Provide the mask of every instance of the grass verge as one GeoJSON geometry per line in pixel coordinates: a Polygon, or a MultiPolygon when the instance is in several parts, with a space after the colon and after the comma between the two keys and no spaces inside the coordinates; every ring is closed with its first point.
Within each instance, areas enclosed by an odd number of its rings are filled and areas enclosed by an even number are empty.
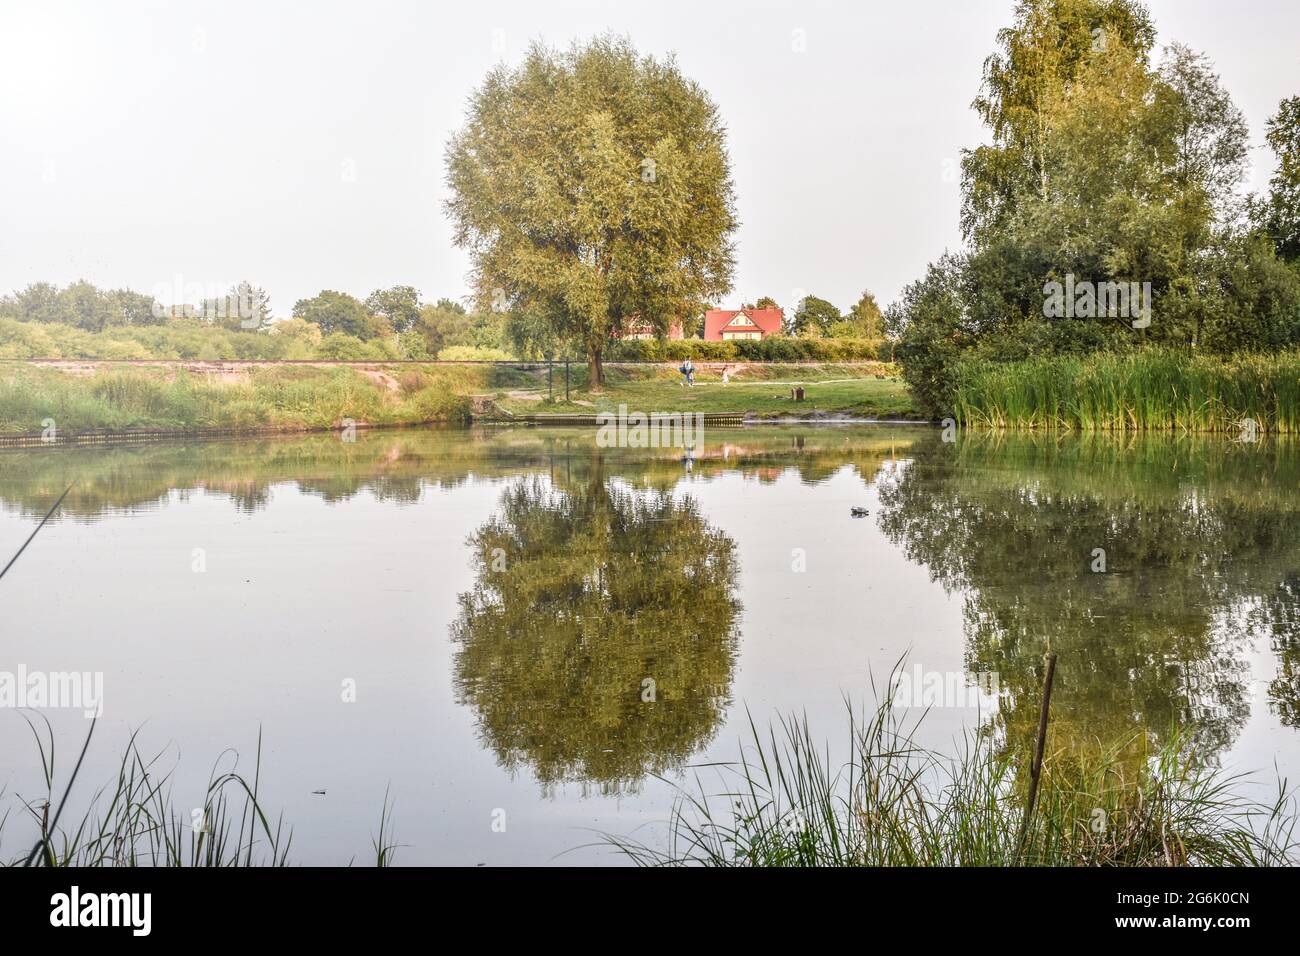
{"type": "Polygon", "coordinates": [[[0,366],[0,434],[38,434],[51,423],[63,436],[88,432],[245,430],[288,431],[337,427],[344,418],[373,426],[466,420],[473,392],[516,383],[522,373],[491,367],[455,366],[375,366],[366,368],[317,366],[267,366],[244,369],[232,374],[203,373],[158,366],[127,368],[100,367],[89,374],[73,374],[57,369],[23,365],[0,366]]]}
{"type": "Polygon", "coordinates": [[[918,417],[911,396],[891,365],[880,363],[834,364],[733,364],[724,384],[722,368],[703,368],[697,371],[694,387],[685,387],[682,375],[672,366],[607,366],[605,389],[597,394],[590,390],[585,368],[572,367],[568,402],[565,401],[564,366],[557,366],[548,389],[544,370],[533,388],[510,390],[497,401],[498,407],[512,414],[539,414],[616,412],[620,403],[633,412],[742,412],[761,418],[797,417],[802,418],[833,417],[911,419],[918,417]],[[804,400],[796,403],[790,395],[794,387],[804,388],[804,400]]]}

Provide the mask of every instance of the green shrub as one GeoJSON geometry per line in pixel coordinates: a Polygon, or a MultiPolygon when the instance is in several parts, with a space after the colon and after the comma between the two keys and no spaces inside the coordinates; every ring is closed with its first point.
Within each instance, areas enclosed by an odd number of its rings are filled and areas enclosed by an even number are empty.
{"type": "Polygon", "coordinates": [[[326,360],[341,361],[358,361],[370,359],[377,357],[371,351],[368,344],[355,337],[338,331],[324,337],[316,350],[316,357],[326,360]]]}
{"type": "Polygon", "coordinates": [[[604,357],[606,361],[651,362],[657,362],[665,360],[664,345],[669,344],[653,339],[629,339],[612,342],[604,357]]]}
{"type": "Polygon", "coordinates": [[[56,357],[60,355],[52,337],[45,328],[31,323],[25,323],[10,319],[0,318],[0,357],[25,359],[29,358],[56,357]]]}
{"type": "Polygon", "coordinates": [[[476,346],[453,346],[439,350],[438,361],[508,361],[514,358],[508,353],[496,348],[476,346]]]}

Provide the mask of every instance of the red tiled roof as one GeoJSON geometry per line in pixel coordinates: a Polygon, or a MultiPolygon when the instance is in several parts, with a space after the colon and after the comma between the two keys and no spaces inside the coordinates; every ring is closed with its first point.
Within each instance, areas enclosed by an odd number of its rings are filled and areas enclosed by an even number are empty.
{"type": "Polygon", "coordinates": [[[735,327],[735,331],[752,331],[756,329],[762,333],[764,337],[780,332],[783,321],[783,309],[777,308],[735,310],[709,310],[705,316],[705,330],[704,339],[712,341],[722,340],[722,332],[742,311],[754,326],[735,327]]]}

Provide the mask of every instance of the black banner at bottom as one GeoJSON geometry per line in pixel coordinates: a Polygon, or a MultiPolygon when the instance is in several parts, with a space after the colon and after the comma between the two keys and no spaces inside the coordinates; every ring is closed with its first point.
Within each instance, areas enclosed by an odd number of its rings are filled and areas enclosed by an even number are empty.
{"type": "Polygon", "coordinates": [[[652,933],[655,919],[669,920],[675,938],[688,927],[735,937],[769,936],[776,921],[798,925],[813,916],[822,932],[845,918],[849,933],[878,928],[925,944],[944,939],[996,939],[1000,927],[1049,932],[1074,938],[1201,934],[1227,943],[1238,933],[1262,929],[1278,932],[1291,921],[1295,873],[1285,870],[1169,869],[1113,870],[862,870],[711,872],[703,870],[405,869],[372,870],[296,868],[208,870],[0,870],[0,908],[8,941],[77,931],[79,943],[153,939],[191,943],[209,931],[230,942],[245,930],[250,941],[334,944],[351,939],[375,942],[394,931],[416,932],[438,922],[483,914],[488,938],[537,937],[540,926],[617,927],[652,933]]]}

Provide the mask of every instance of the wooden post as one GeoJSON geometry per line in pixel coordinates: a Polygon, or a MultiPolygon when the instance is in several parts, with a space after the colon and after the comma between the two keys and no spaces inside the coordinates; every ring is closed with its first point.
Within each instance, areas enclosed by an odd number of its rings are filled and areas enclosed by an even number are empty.
{"type": "Polygon", "coordinates": [[[1020,831],[1016,855],[1017,863],[1022,853],[1030,822],[1035,809],[1036,800],[1045,748],[1045,741],[1048,723],[1050,699],[1057,656],[1053,651],[1046,656],[1047,667],[1044,681],[1037,740],[1031,768],[1031,776],[1027,804],[1020,831]]]}
{"type": "Polygon", "coordinates": [[[553,361],[548,358],[548,402],[553,402],[553,361]]]}

